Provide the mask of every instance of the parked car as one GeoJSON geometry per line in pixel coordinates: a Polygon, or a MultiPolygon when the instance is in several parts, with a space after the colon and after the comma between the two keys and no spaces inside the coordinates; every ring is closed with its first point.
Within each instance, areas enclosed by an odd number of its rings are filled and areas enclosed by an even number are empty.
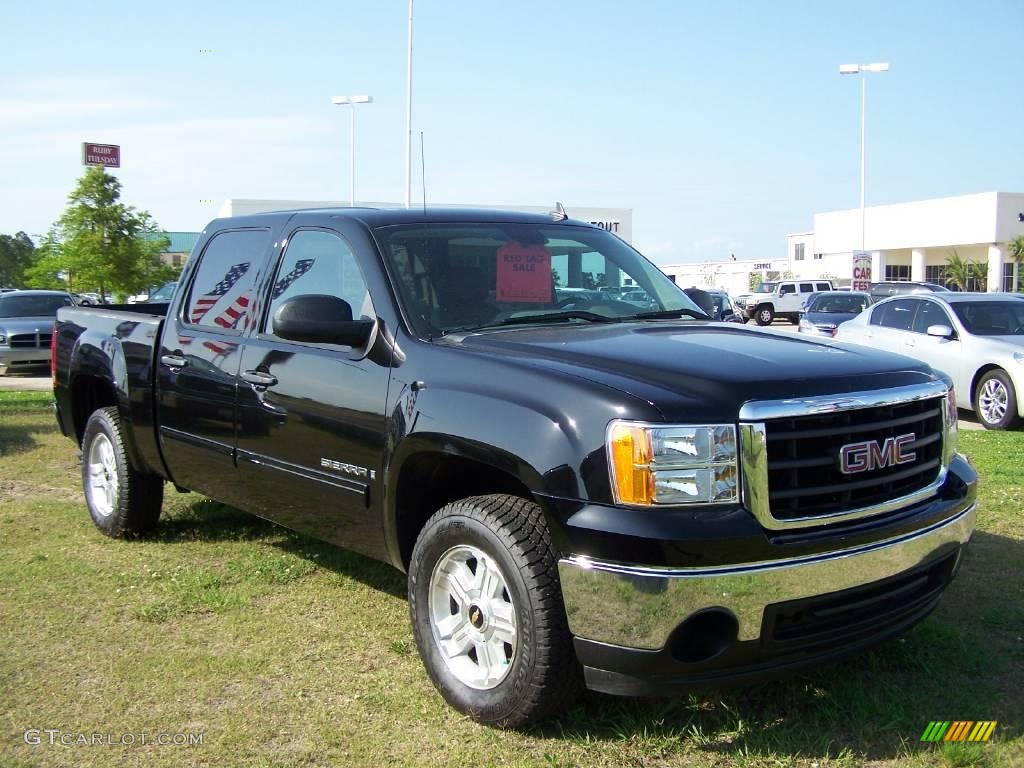
{"type": "Polygon", "coordinates": [[[72,296],[66,292],[39,290],[20,290],[0,294],[0,375],[21,370],[48,366],[51,359],[51,336],[58,308],[75,305],[72,296]]]}
{"type": "Polygon", "coordinates": [[[713,319],[725,322],[740,323],[745,323],[745,318],[736,309],[732,300],[727,292],[719,290],[709,290],[714,306],[713,319]]]}
{"type": "Polygon", "coordinates": [[[871,303],[870,296],[865,292],[837,291],[814,293],[800,312],[799,332],[807,334],[828,337],[835,337],[837,328],[843,323],[852,319],[861,313],[871,303]]]}
{"type": "Polygon", "coordinates": [[[906,630],[928,615],[953,577],[976,520],[976,473],[956,449],[950,384],[923,363],[879,350],[834,345],[710,321],[661,271],[615,235],[585,222],[504,211],[341,208],[216,219],[205,228],[168,305],[60,309],[56,335],[55,409],[61,431],[81,448],[84,504],[100,532],[121,537],[156,527],[166,480],[406,570],[413,637],[432,683],[454,708],[481,722],[515,727],[564,711],[583,687],[621,695],[663,694],[786,673],[809,664],[826,663],[906,630]],[[581,282],[612,271],[634,281],[658,304],[652,311],[595,291],[593,296],[552,291],[554,277],[581,282]]]}
{"type": "Polygon", "coordinates": [[[1024,302],[1004,295],[980,293],[938,292],[894,297],[879,302],[855,319],[840,325],[836,339],[900,352],[925,362],[952,378],[958,406],[976,412],[979,421],[988,429],[1006,429],[1016,425],[1024,413],[1024,302]]]}
{"type": "Polygon", "coordinates": [[[177,281],[169,281],[161,286],[150,294],[146,300],[146,303],[161,303],[170,301],[173,295],[177,285],[177,281]]]}
{"type": "Polygon", "coordinates": [[[902,281],[884,281],[870,284],[868,292],[875,301],[894,295],[926,293],[943,293],[952,292],[947,288],[939,284],[924,282],[902,281]]]}
{"type": "Polygon", "coordinates": [[[799,310],[807,296],[815,292],[832,290],[832,282],[827,280],[783,280],[779,281],[761,283],[746,300],[743,308],[745,318],[755,320],[759,325],[766,326],[771,324],[776,317],[782,317],[795,324],[799,322],[799,310]]]}

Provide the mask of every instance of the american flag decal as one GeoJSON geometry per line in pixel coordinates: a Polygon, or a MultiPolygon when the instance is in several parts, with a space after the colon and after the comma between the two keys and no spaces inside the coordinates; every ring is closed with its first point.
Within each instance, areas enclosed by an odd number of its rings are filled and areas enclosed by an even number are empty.
{"type": "Polygon", "coordinates": [[[314,265],[315,258],[298,260],[294,268],[286,275],[278,280],[274,287],[272,294],[272,300],[278,299],[292,284],[306,273],[314,265]]]}
{"type": "MultiPolygon", "coordinates": [[[[198,297],[192,306],[189,317],[191,323],[199,323],[205,316],[224,296],[228,294],[241,277],[245,275],[251,265],[248,261],[231,267],[222,280],[215,285],[212,290],[198,297]]],[[[234,327],[231,325],[223,325],[219,317],[214,321],[223,327],[234,327]]],[[[249,303],[246,297],[246,303],[243,308],[249,303]]]]}

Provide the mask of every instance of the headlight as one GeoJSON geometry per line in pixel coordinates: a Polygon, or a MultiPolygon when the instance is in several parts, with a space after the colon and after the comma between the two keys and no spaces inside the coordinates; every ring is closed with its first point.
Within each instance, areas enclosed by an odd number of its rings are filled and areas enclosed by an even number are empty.
{"type": "Polygon", "coordinates": [[[799,328],[804,329],[810,330],[814,330],[814,325],[810,321],[803,317],[799,321],[799,328]]]}
{"type": "Polygon", "coordinates": [[[617,503],[633,505],[672,505],[696,503],[724,503],[738,501],[737,441],[735,425],[657,425],[613,420],[608,429],[607,445],[613,494],[617,503]]]}

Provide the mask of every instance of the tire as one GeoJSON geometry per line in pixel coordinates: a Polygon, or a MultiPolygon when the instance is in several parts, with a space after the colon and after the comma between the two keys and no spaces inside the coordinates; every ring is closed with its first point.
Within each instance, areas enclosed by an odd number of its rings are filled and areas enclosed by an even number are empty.
{"type": "Polygon", "coordinates": [[[771,325],[774,319],[774,309],[769,305],[760,305],[755,309],[754,317],[758,325],[763,326],[771,325]]]}
{"type": "Polygon", "coordinates": [[[997,430],[1004,430],[1014,427],[1019,421],[1017,399],[1013,384],[1006,372],[1001,369],[993,369],[982,376],[976,389],[974,401],[976,413],[979,421],[986,429],[997,430]]]}
{"type": "Polygon", "coordinates": [[[574,653],[557,572],[558,555],[551,543],[541,508],[528,500],[508,495],[489,495],[464,499],[445,506],[428,520],[416,542],[409,567],[409,594],[412,625],[420,656],[435,687],[452,707],[477,721],[505,728],[520,727],[555,715],[567,709],[583,689],[582,672],[574,653]]]}
{"type": "Polygon", "coordinates": [[[125,538],[146,533],[156,528],[161,510],[164,480],[158,476],[139,472],[132,468],[127,456],[118,409],[110,407],[97,410],[90,416],[83,433],[82,446],[82,475],[83,489],[88,509],[93,522],[102,533],[112,537],[125,538]]]}

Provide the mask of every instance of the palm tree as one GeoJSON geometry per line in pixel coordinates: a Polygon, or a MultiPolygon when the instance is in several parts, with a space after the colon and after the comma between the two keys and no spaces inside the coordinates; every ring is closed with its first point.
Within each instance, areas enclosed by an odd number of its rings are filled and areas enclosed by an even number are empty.
{"type": "MultiPolygon", "coordinates": [[[[967,258],[961,257],[956,250],[952,249],[949,253],[946,268],[946,284],[954,290],[967,291],[972,281],[983,282],[983,278],[979,264],[967,258]]],[[[978,285],[979,290],[984,290],[984,286],[978,285]]]]}

